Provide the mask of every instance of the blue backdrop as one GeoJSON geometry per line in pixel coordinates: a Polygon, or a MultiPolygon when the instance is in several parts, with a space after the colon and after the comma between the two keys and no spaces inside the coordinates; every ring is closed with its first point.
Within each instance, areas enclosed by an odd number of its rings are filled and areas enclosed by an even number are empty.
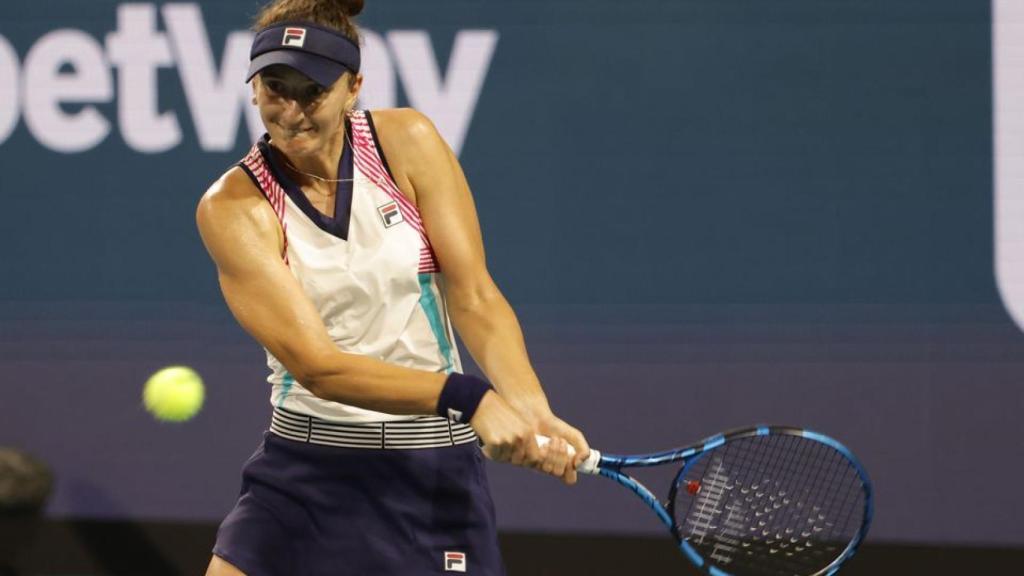
{"type": "MultiPolygon", "coordinates": [[[[1003,309],[993,274],[992,13],[987,3],[950,0],[818,0],[474,1],[370,0],[361,21],[367,30],[367,107],[413,105],[431,115],[461,158],[476,198],[492,272],[521,317],[532,357],[558,412],[582,428],[595,446],[621,453],[667,447],[735,426],[764,421],[809,426],[835,435],[861,455],[878,487],[874,540],[1024,544],[1018,416],[1023,404],[1024,337],[1003,309]]],[[[6,216],[0,229],[0,367],[0,443],[25,448],[52,463],[60,479],[49,513],[56,516],[217,520],[232,506],[240,469],[270,418],[263,354],[227,313],[192,219],[196,201],[211,181],[245,152],[257,132],[242,83],[250,18],[259,4],[236,0],[201,3],[14,2],[0,26],[0,192],[6,216]],[[140,408],[141,385],[149,373],[167,364],[191,364],[207,379],[209,398],[201,415],[185,425],[159,425],[140,408]]],[[[574,490],[520,469],[490,467],[502,527],[529,530],[656,532],[661,527],[642,506],[603,481],[584,481],[574,490]]]]}

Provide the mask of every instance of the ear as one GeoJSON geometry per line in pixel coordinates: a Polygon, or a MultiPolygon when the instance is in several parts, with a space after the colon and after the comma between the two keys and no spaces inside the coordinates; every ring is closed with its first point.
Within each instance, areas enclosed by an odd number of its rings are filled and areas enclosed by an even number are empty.
{"type": "Polygon", "coordinates": [[[346,109],[353,109],[356,103],[363,83],[363,74],[357,74],[349,87],[350,97],[346,103],[346,109]]]}

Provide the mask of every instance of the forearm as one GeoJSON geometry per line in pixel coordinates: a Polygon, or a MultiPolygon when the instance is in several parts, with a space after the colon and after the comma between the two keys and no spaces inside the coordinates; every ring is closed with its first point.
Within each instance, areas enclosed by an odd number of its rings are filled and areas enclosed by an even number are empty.
{"type": "Polygon", "coordinates": [[[520,325],[514,311],[500,292],[495,291],[468,304],[453,303],[450,311],[454,325],[471,355],[500,394],[512,405],[531,416],[551,410],[539,380],[531,365],[520,325]]]}
{"type": "Polygon", "coordinates": [[[338,352],[330,355],[324,361],[297,374],[298,381],[312,393],[321,398],[362,408],[393,414],[435,414],[439,397],[446,380],[445,374],[407,368],[388,363],[369,357],[338,352]]]}

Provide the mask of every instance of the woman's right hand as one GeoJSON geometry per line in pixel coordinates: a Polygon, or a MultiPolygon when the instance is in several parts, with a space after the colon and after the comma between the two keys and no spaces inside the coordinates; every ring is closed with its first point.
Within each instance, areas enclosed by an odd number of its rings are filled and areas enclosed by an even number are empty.
{"type": "Polygon", "coordinates": [[[470,422],[483,444],[483,452],[490,459],[539,470],[547,455],[547,447],[542,448],[536,443],[535,429],[495,391],[491,390],[484,395],[470,422]]]}

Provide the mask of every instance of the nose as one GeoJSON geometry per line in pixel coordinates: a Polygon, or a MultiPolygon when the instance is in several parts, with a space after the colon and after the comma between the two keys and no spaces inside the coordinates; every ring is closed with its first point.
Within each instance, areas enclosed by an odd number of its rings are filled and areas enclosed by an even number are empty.
{"type": "Polygon", "coordinates": [[[282,107],[281,120],[287,124],[298,124],[303,118],[303,107],[297,99],[291,98],[284,98],[282,107]]]}

